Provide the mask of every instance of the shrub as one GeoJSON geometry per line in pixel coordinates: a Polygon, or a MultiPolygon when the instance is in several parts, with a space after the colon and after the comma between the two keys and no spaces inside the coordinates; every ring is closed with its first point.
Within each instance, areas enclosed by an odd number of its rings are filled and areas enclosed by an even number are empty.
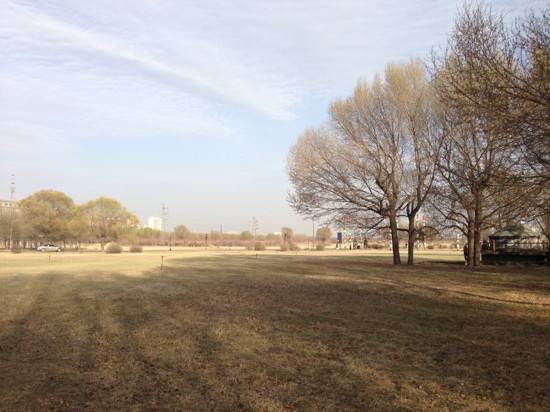
{"type": "Polygon", "coordinates": [[[316,250],[319,251],[324,251],[325,249],[325,245],[321,243],[318,243],[316,246],[316,250]]]}
{"type": "Polygon", "coordinates": [[[110,254],[118,254],[122,253],[122,247],[117,243],[111,242],[113,243],[108,243],[105,248],[105,253],[110,254]]]}
{"type": "Polygon", "coordinates": [[[283,242],[285,243],[281,244],[280,249],[282,251],[288,251],[289,249],[289,244],[287,242],[283,242]]]}
{"type": "Polygon", "coordinates": [[[299,251],[301,250],[300,246],[296,245],[298,244],[291,243],[290,245],[290,249],[293,251],[299,251]]]}
{"type": "Polygon", "coordinates": [[[130,253],[142,253],[143,251],[143,247],[140,245],[132,245],[130,248],[130,253]]]}
{"type": "Polygon", "coordinates": [[[254,250],[257,251],[262,251],[266,250],[266,246],[264,242],[255,242],[254,246],[254,250]]]}
{"type": "Polygon", "coordinates": [[[12,253],[17,254],[22,253],[22,249],[18,247],[13,247],[11,250],[12,253]]]}

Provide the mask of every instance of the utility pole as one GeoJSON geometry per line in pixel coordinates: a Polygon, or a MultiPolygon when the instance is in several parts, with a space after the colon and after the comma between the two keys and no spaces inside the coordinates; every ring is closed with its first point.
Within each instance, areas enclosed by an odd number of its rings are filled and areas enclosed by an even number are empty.
{"type": "Polygon", "coordinates": [[[166,230],[166,223],[167,209],[164,203],[162,205],[161,203],[160,214],[160,230],[161,232],[166,230]]]}
{"type": "Polygon", "coordinates": [[[165,204],[163,204],[165,203],[161,204],[160,213],[160,229],[162,238],[164,238],[164,236],[162,232],[168,232],[168,237],[169,251],[173,250],[172,249],[171,240],[171,232],[167,230],[167,223],[166,225],[167,217],[167,208],[165,204]]]}
{"type": "MultiPolygon", "coordinates": [[[[10,222],[9,243],[9,249],[13,249],[12,241],[13,235],[13,231],[15,216],[16,212],[15,203],[12,203],[9,210],[10,210],[10,222]]],[[[10,186],[11,195],[10,199],[12,202],[15,201],[15,177],[13,173],[11,176],[11,188],[10,186]]]]}

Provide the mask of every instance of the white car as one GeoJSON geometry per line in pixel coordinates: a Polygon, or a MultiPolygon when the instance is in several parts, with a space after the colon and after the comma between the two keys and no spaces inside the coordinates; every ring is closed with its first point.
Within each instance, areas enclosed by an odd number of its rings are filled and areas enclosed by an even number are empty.
{"type": "Polygon", "coordinates": [[[59,252],[63,251],[63,248],[54,244],[43,244],[45,245],[41,245],[36,248],[37,251],[48,252],[59,252]]]}

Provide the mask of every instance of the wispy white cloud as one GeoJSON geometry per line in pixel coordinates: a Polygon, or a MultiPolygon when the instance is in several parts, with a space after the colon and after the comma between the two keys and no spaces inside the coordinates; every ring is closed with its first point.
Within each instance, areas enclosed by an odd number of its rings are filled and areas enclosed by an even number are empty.
{"type": "MultiPolygon", "coordinates": [[[[75,26],[73,22],[67,22],[24,6],[14,5],[6,10],[7,20],[12,26],[12,30],[6,30],[12,37],[7,51],[23,62],[30,63],[34,69],[50,65],[60,66],[67,71],[73,69],[93,71],[100,67],[98,75],[124,76],[131,75],[153,82],[165,81],[172,88],[226,104],[238,104],[250,110],[263,112],[276,117],[285,117],[290,115],[288,108],[296,101],[293,91],[285,90],[285,77],[275,71],[263,70],[248,59],[245,53],[221,47],[215,35],[210,41],[187,32],[185,27],[172,27],[158,26],[147,19],[147,14],[141,15],[141,20],[133,19],[134,24],[127,28],[127,32],[108,30],[98,32],[92,28],[75,26]],[[147,32],[148,43],[139,43],[147,32]]],[[[120,9],[121,17],[126,10],[120,9]]]]}
{"type": "MultiPolygon", "coordinates": [[[[287,148],[305,128],[323,121],[329,101],[350,94],[359,76],[370,78],[389,62],[428,54],[430,48],[445,42],[445,33],[451,30],[454,13],[461,3],[447,0],[340,0],[280,0],[276,1],[240,0],[231,1],[153,0],[128,1],[0,0],[0,173],[29,173],[28,188],[42,184],[33,168],[48,167],[61,183],[67,169],[99,170],[108,158],[112,172],[133,181],[126,173],[139,174],[136,184],[148,173],[137,166],[146,164],[162,173],[168,170],[178,176],[205,176],[204,185],[214,186],[219,181],[225,197],[235,192],[237,206],[247,184],[254,187],[257,204],[268,210],[275,195],[268,191],[285,182],[283,167],[287,148]],[[231,176],[236,188],[218,176],[231,176]]],[[[521,14],[526,7],[543,8],[547,0],[493,0],[493,9],[509,11],[511,16],[521,14]]],[[[67,192],[89,190],[76,173],[64,180],[67,192]]],[[[141,190],[147,191],[152,186],[166,189],[156,196],[170,198],[170,203],[182,196],[157,180],[141,190]]],[[[197,203],[196,210],[209,209],[197,203]]],[[[91,198],[80,192],[79,198],[91,198]]]]}

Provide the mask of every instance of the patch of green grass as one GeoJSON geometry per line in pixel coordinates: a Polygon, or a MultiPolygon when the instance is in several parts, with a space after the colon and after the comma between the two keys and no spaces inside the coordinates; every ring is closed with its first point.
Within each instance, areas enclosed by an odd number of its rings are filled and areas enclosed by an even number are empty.
{"type": "Polygon", "coordinates": [[[413,267],[395,267],[369,254],[221,253],[165,253],[161,271],[161,253],[135,254],[57,254],[50,256],[26,254],[0,256],[0,410],[383,410],[440,410],[537,411],[549,408],[550,402],[550,323],[550,272],[547,268],[487,267],[471,269],[459,265],[423,262],[413,267]]]}

